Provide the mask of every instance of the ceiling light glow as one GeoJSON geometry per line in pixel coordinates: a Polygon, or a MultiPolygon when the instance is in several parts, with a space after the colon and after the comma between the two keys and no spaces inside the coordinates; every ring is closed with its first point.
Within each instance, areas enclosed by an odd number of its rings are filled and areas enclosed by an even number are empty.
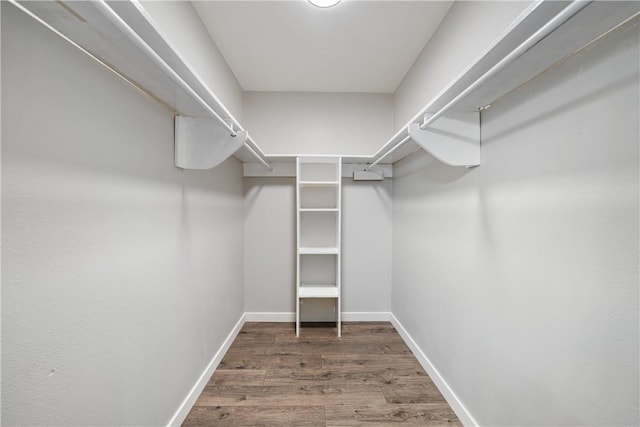
{"type": "Polygon", "coordinates": [[[337,5],[342,0],[308,0],[311,4],[317,7],[324,8],[328,8],[337,5]]]}

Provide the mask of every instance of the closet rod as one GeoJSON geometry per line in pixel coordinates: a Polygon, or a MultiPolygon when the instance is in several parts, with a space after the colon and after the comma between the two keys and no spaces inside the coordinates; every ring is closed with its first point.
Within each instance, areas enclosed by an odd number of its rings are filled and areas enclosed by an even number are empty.
{"type": "MultiPolygon", "coordinates": [[[[94,4],[107,19],[117,28],[128,36],[131,41],[151,59],[180,86],[186,91],[219,122],[222,126],[228,130],[231,136],[235,137],[237,133],[232,126],[223,118],[205,101],[155,52],[110,6],[103,0],[98,0],[94,4]]],[[[261,153],[254,141],[247,138],[253,144],[253,148],[245,142],[244,146],[250,152],[271,171],[272,169],[268,162],[261,153]]],[[[241,130],[243,130],[235,118],[230,117],[231,121],[241,130]]],[[[221,108],[226,109],[220,104],[221,108]]]]}
{"type": "MultiPolygon", "coordinates": [[[[453,107],[456,104],[503,69],[530,49],[588,5],[593,0],[575,0],[507,55],[445,105],[427,119],[420,125],[420,129],[425,129],[453,107]]],[[[411,139],[409,135],[395,145],[389,150],[365,168],[367,171],[411,139]]],[[[418,115],[426,114],[425,110],[418,115]]],[[[408,126],[406,129],[408,133],[408,126]]]]}
{"type": "MultiPolygon", "coordinates": [[[[378,159],[369,165],[365,168],[365,171],[368,171],[378,163],[384,158],[388,156],[394,152],[406,143],[411,140],[411,136],[407,135],[382,156],[378,159]]],[[[408,129],[407,127],[407,131],[408,133],[408,129]]]]}
{"type": "Polygon", "coordinates": [[[126,34],[133,43],[140,49],[151,59],[180,86],[190,94],[203,107],[209,112],[230,132],[231,136],[236,136],[237,134],[234,129],[179,76],[138,34],[118,15],[111,8],[104,0],[99,0],[95,2],[96,6],[111,23],[122,32],[126,34]]]}
{"type": "Polygon", "coordinates": [[[250,136],[247,136],[247,142],[245,142],[244,147],[260,161],[270,172],[274,170],[270,163],[263,158],[256,150],[259,149],[256,144],[250,136]],[[255,149],[248,143],[250,142],[255,148],[255,149]]]}
{"type": "Polygon", "coordinates": [[[504,69],[508,65],[538,43],[548,35],[562,25],[589,4],[593,0],[575,0],[551,20],[532,35],[514,50],[505,57],[443,107],[437,112],[427,119],[420,125],[420,129],[425,129],[457,103],[488,80],[504,69]]]}

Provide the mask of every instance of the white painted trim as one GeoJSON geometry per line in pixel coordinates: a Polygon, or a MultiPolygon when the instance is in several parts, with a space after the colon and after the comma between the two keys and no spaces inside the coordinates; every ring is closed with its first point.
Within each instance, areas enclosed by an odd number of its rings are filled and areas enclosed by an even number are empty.
{"type": "Polygon", "coordinates": [[[245,312],[245,321],[248,322],[295,322],[295,312],[245,312]]]}
{"type": "MultiPolygon", "coordinates": [[[[247,312],[245,315],[245,322],[295,322],[295,312],[247,312]]],[[[370,321],[391,321],[392,314],[389,312],[342,312],[342,321],[361,321],[365,322],[370,321]]]]}
{"type": "Polygon", "coordinates": [[[392,314],[389,312],[342,312],[343,320],[347,322],[352,321],[366,322],[391,321],[392,314]]]}
{"type": "Polygon", "coordinates": [[[464,426],[479,426],[479,425],[465,406],[432,363],[409,334],[393,313],[389,313],[390,321],[408,346],[414,355],[425,370],[456,414],[464,426]]]}
{"type": "MultiPolygon", "coordinates": [[[[294,178],[297,176],[296,171],[296,164],[291,162],[272,161],[271,165],[273,169],[270,171],[264,167],[262,163],[243,163],[243,177],[289,177],[294,178]]],[[[369,166],[365,163],[342,163],[341,174],[342,178],[352,178],[354,171],[363,171],[369,166]]],[[[379,164],[372,168],[372,171],[381,173],[384,178],[393,178],[393,166],[390,164],[379,164]]]]}
{"type": "Polygon", "coordinates": [[[215,370],[221,361],[238,334],[246,321],[246,312],[240,318],[229,334],[204,371],[198,379],[168,423],[167,427],[180,426],[186,418],[198,398],[215,370]]]}

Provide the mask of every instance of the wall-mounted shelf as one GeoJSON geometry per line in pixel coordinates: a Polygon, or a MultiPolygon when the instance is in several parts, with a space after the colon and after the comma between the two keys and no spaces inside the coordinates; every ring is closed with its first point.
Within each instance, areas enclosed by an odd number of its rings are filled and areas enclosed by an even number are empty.
{"type": "Polygon", "coordinates": [[[475,166],[480,164],[479,153],[480,139],[466,141],[455,134],[457,128],[445,125],[441,131],[452,134],[448,141],[437,141],[438,149],[432,149],[432,142],[438,132],[428,133],[432,120],[457,114],[468,114],[481,111],[501,97],[543,72],[552,65],[569,57],[590,44],[595,40],[639,13],[640,2],[611,2],[575,0],[569,3],[545,0],[535,2],[523,12],[484,53],[428,103],[372,157],[371,164],[375,165],[383,160],[394,163],[422,148],[431,153],[442,162],[458,166],[475,166]],[[441,143],[455,143],[459,146],[450,150],[441,143]]]}
{"type": "Polygon", "coordinates": [[[339,254],[339,248],[335,247],[299,247],[299,254],[320,255],[335,255],[339,254]]]}
{"type": "MultiPolygon", "coordinates": [[[[451,123],[455,114],[469,114],[473,123],[479,122],[479,111],[556,63],[567,58],[640,12],[640,2],[632,1],[611,2],[599,1],[583,1],[561,2],[545,0],[535,2],[516,18],[493,44],[421,109],[373,155],[341,156],[343,164],[369,164],[366,169],[379,168],[378,163],[394,163],[422,148],[443,162],[458,166],[474,166],[480,163],[480,139],[458,131],[451,123]]],[[[149,95],[182,116],[207,120],[230,135],[245,131],[233,116],[181,58],[180,54],[170,46],[141,4],[135,1],[118,1],[40,2],[8,0],[149,95]]],[[[294,164],[297,154],[279,155],[265,155],[248,134],[242,136],[243,144],[228,138],[202,137],[197,130],[187,130],[189,137],[177,140],[176,158],[185,153],[211,149],[218,155],[207,154],[211,159],[208,164],[217,164],[230,152],[245,164],[245,176],[295,176],[294,164]],[[278,168],[272,168],[270,163],[279,163],[278,168]]],[[[184,161],[181,167],[191,167],[191,162],[184,161]]],[[[183,128],[191,126],[183,122],[183,128]]],[[[471,134],[480,135],[474,129],[471,134]]]]}
{"type": "MultiPolygon", "coordinates": [[[[13,4],[136,87],[181,116],[197,120],[182,123],[182,128],[187,129],[182,138],[176,140],[176,160],[182,154],[194,151],[203,155],[216,165],[231,155],[245,161],[258,162],[270,168],[265,155],[248,134],[241,136],[242,144],[228,138],[246,131],[209,88],[183,60],[178,52],[169,44],[139,2],[130,1],[83,1],[71,2],[45,1],[39,2],[10,0],[13,4]],[[203,127],[217,130],[203,137],[200,131],[203,127]]],[[[191,168],[191,163],[188,159],[178,167],[191,168]]],[[[196,161],[195,169],[202,169],[205,163],[196,161]]]]}
{"type": "Polygon", "coordinates": [[[339,288],[334,284],[308,284],[302,283],[299,289],[299,298],[338,298],[339,294],[339,288]]]}
{"type": "MultiPolygon", "coordinates": [[[[268,157],[272,167],[272,171],[266,171],[263,165],[249,162],[243,165],[245,177],[296,177],[296,155],[286,156],[281,155],[276,157],[268,157]]],[[[372,157],[353,156],[343,155],[342,157],[342,178],[353,178],[354,171],[363,171],[367,166],[372,157]]],[[[379,164],[372,169],[385,178],[393,178],[393,166],[390,164],[379,164]]],[[[314,157],[313,153],[306,156],[314,157]]]]}
{"type": "Polygon", "coordinates": [[[339,185],[339,182],[335,181],[300,181],[299,184],[302,187],[331,187],[339,185]]]}
{"type": "MultiPolygon", "coordinates": [[[[342,156],[342,164],[367,165],[359,169],[380,170],[390,165],[384,163],[395,163],[421,149],[425,150],[442,162],[456,166],[476,166],[480,164],[480,112],[501,97],[543,72],[551,66],[566,59],[584,48],[600,37],[640,13],[640,2],[629,1],[623,2],[582,1],[562,2],[545,0],[535,2],[516,18],[493,44],[421,109],[372,156],[342,156]],[[437,120],[425,127],[423,123],[437,113],[437,120]],[[440,113],[446,107],[446,113],[440,113]]],[[[291,165],[296,155],[269,156],[274,163],[274,169],[271,173],[258,170],[251,164],[245,164],[245,176],[296,176],[291,165]]],[[[384,170],[384,177],[392,177],[392,170],[384,170]]],[[[351,176],[353,169],[349,169],[342,177],[351,176]]]]}

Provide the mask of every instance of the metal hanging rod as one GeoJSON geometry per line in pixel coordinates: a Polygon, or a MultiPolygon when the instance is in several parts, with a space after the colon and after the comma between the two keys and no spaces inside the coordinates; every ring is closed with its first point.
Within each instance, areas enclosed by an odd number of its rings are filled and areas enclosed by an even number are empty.
{"type": "Polygon", "coordinates": [[[376,165],[383,159],[394,152],[411,139],[411,135],[408,135],[400,141],[384,154],[365,168],[365,171],[368,171],[376,165]]]}
{"type": "Polygon", "coordinates": [[[419,128],[423,130],[426,128],[449,110],[457,103],[483,84],[489,79],[493,77],[555,30],[580,11],[589,4],[593,0],[575,0],[557,15],[501,60],[491,68],[484,74],[448,103],[427,119],[425,118],[423,123],[419,128]]]}
{"type": "Polygon", "coordinates": [[[247,134],[247,142],[245,142],[244,147],[260,161],[270,172],[274,170],[270,163],[259,154],[256,150],[258,150],[257,144],[255,143],[251,137],[247,134]]]}
{"type": "Polygon", "coordinates": [[[126,34],[131,41],[151,59],[183,89],[187,92],[203,107],[223,126],[229,131],[232,136],[238,135],[230,124],[224,119],[205,101],[159,56],[116,12],[103,0],[97,0],[94,4],[97,9],[117,28],[122,32],[126,34]]]}
{"type": "MultiPolygon", "coordinates": [[[[592,0],[575,0],[507,55],[461,92],[445,105],[427,119],[420,125],[420,129],[424,130],[444,114],[449,111],[452,107],[491,78],[493,77],[551,33],[592,2],[592,0]]],[[[365,170],[369,170],[383,159],[395,151],[411,139],[409,135],[397,143],[390,149],[369,165],[365,170]]],[[[418,115],[426,114],[425,110],[418,115]]],[[[408,132],[408,126],[403,130],[408,132]]],[[[392,140],[396,138],[398,134],[392,138],[392,140]]]]}
{"type": "MultiPolygon", "coordinates": [[[[242,131],[244,130],[237,121],[226,109],[216,97],[212,94],[214,98],[219,105],[230,117],[231,124],[221,116],[189,86],[140,36],[103,0],[98,0],[96,4],[105,17],[117,27],[121,31],[125,33],[133,42],[139,48],[179,85],[185,90],[209,112],[223,126],[229,131],[230,135],[235,137],[237,133],[234,128],[234,126],[242,131]]],[[[272,169],[269,163],[260,152],[261,151],[253,140],[248,136],[244,147],[271,171],[272,169]]],[[[136,8],[141,11],[140,6],[138,2],[134,2],[136,8]]]]}
{"type": "MultiPolygon", "coordinates": [[[[233,116],[215,94],[203,84],[204,87],[229,119],[228,119],[235,128],[240,131],[246,131],[234,116],[233,116]]],[[[251,150],[261,163],[267,166],[270,171],[273,170],[262,151],[251,137],[248,137],[248,143],[244,146],[251,150]],[[253,147],[249,145],[253,143],[253,147]]],[[[139,0],[130,0],[132,5],[137,9],[140,14],[146,17],[151,25],[152,21],[144,7],[139,0]]]]}
{"type": "MultiPolygon", "coordinates": [[[[44,20],[27,8],[18,2],[18,0],[6,0],[11,4],[49,30],[88,56],[106,69],[113,73],[144,94],[149,95],[149,94],[145,89],[140,87],[127,77],[97,56],[80,45],[44,20]]],[[[171,108],[168,104],[167,108],[171,108]]]]}
{"type": "MultiPolygon", "coordinates": [[[[127,35],[129,39],[163,70],[172,80],[188,93],[228,131],[231,136],[235,137],[237,133],[234,127],[239,130],[244,130],[214,95],[211,94],[220,107],[230,116],[230,120],[226,120],[222,117],[187,84],[153,49],[103,0],[97,0],[93,4],[114,26],[127,35]]],[[[15,0],[7,0],[12,4],[31,17],[77,48],[138,89],[146,93],[145,89],[140,87],[124,75],[55,28],[15,0]]],[[[272,168],[255,142],[248,137],[244,147],[271,171],[272,168]]]]}

